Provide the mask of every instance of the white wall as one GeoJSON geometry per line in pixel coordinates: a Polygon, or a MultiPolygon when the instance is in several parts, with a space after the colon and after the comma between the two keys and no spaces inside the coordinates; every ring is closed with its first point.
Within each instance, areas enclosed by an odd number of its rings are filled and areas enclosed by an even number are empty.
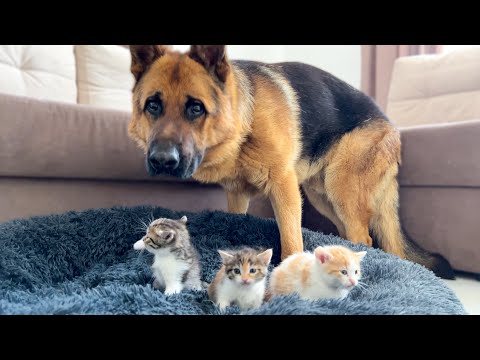
{"type": "MultiPolygon", "coordinates": [[[[361,50],[360,45],[229,45],[227,49],[228,54],[231,59],[235,59],[254,60],[266,62],[297,61],[304,62],[318,67],[329,72],[347,82],[356,88],[360,88],[361,60],[361,50]]],[[[175,48],[184,51],[188,50],[189,45],[175,45],[175,48]]]]}
{"type": "Polygon", "coordinates": [[[463,49],[473,47],[480,47],[480,45],[443,45],[443,52],[449,52],[463,49]]]}

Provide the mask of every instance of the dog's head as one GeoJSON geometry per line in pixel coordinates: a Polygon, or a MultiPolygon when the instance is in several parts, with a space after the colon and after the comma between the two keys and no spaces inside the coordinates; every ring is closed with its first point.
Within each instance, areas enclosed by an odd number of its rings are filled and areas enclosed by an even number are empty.
{"type": "Polygon", "coordinates": [[[231,101],[229,93],[232,69],[226,55],[224,45],[192,45],[189,52],[183,54],[173,51],[170,47],[162,45],[130,45],[132,59],[131,71],[136,80],[133,92],[133,112],[128,134],[144,149],[146,156],[146,167],[151,176],[163,174],[184,178],[190,178],[202,163],[207,152],[227,139],[235,129],[231,116],[231,101]]]}

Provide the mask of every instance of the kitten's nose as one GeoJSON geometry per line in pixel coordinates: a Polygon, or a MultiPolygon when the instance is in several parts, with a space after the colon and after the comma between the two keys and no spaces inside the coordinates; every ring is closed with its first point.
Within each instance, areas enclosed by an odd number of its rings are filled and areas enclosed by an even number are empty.
{"type": "Polygon", "coordinates": [[[349,280],[352,286],[355,286],[356,284],[356,280],[351,278],[349,280]]]}
{"type": "Polygon", "coordinates": [[[243,284],[248,284],[248,279],[242,279],[243,284]]]}

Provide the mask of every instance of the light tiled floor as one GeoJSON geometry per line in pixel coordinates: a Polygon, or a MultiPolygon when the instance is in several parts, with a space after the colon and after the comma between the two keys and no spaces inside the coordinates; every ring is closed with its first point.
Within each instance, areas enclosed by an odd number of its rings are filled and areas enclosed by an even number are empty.
{"type": "Polygon", "coordinates": [[[464,275],[458,275],[456,280],[445,280],[448,286],[453,290],[464,306],[467,312],[472,315],[480,315],[480,281],[472,277],[464,275]]]}

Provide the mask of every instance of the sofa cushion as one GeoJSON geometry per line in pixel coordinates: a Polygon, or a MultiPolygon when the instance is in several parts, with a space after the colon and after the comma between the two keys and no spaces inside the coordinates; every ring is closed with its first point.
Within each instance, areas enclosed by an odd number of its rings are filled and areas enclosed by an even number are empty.
{"type": "MultiPolygon", "coordinates": [[[[143,153],[127,135],[127,127],[130,117],[128,112],[104,109],[83,105],[61,103],[8,95],[0,95],[0,176],[21,177],[96,179],[137,180],[165,180],[165,178],[151,178],[146,175],[143,153]]],[[[173,178],[167,178],[173,181],[180,181],[173,178]]]]}
{"type": "Polygon", "coordinates": [[[73,45],[0,45],[0,92],[9,94],[27,96],[40,99],[59,101],[73,103],[77,103],[77,95],[74,52],[73,45]]]}
{"type": "MultiPolygon", "coordinates": [[[[127,112],[97,108],[84,105],[69,104],[1,94],[0,99],[0,176],[21,177],[138,180],[154,180],[146,175],[143,153],[127,135],[127,125],[131,115],[127,112]]],[[[402,165],[400,169],[399,181],[402,186],[480,186],[480,162],[478,158],[480,151],[480,119],[460,123],[431,125],[401,129],[402,143],[402,165]]]]}
{"type": "Polygon", "coordinates": [[[78,100],[79,104],[86,104],[119,110],[131,111],[132,107],[131,93],[134,83],[134,79],[130,72],[130,65],[131,59],[129,50],[123,46],[113,45],[75,45],[75,52],[77,68],[78,100]]]}
{"type": "Polygon", "coordinates": [[[429,251],[443,255],[450,263],[454,269],[467,272],[480,273],[480,240],[478,236],[477,222],[480,209],[480,188],[462,187],[402,187],[400,191],[400,215],[402,226],[407,235],[423,248],[429,251]]]}
{"type": "Polygon", "coordinates": [[[462,122],[446,124],[426,125],[401,129],[402,147],[402,164],[400,168],[399,179],[400,184],[404,186],[433,186],[480,187],[480,119],[462,122]]]}
{"type": "Polygon", "coordinates": [[[425,124],[454,122],[480,118],[480,48],[468,48],[444,54],[401,57],[395,62],[387,106],[387,116],[399,127],[425,124]]]}

